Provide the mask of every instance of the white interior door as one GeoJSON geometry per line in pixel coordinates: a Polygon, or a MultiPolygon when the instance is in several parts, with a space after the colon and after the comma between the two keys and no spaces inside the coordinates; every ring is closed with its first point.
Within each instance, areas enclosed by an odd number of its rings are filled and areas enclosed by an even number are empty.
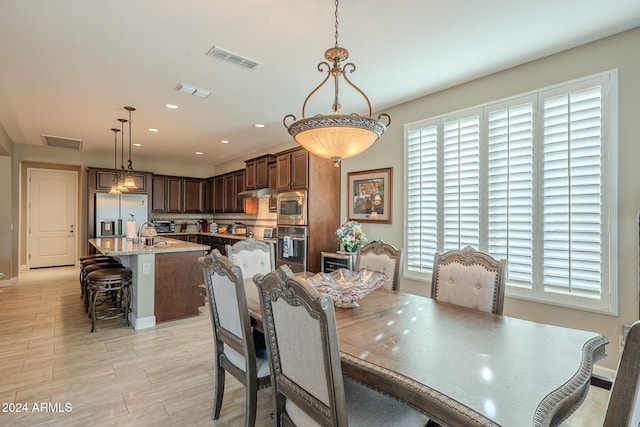
{"type": "Polygon", "coordinates": [[[27,188],[28,252],[28,264],[30,268],[74,265],[76,257],[77,199],[77,172],[71,171],[28,168],[27,173],[28,183],[27,188]]]}

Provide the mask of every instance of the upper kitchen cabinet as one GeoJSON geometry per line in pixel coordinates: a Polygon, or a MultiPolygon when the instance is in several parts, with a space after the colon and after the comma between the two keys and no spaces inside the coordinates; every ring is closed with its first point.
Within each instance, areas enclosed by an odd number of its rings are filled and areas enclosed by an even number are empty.
{"type": "Polygon", "coordinates": [[[165,212],[170,213],[182,213],[184,204],[183,179],[179,177],[168,176],[166,179],[166,199],[165,212]]]}
{"type": "Polygon", "coordinates": [[[246,190],[250,190],[266,188],[269,186],[269,164],[275,160],[275,156],[269,154],[245,161],[246,166],[245,169],[245,174],[246,190]]]}
{"type": "Polygon", "coordinates": [[[184,203],[183,208],[185,213],[205,213],[205,208],[204,198],[205,180],[194,178],[184,178],[184,203]]]}
{"type": "Polygon", "coordinates": [[[308,189],[308,160],[309,156],[307,151],[301,147],[295,149],[286,151],[279,154],[276,159],[276,169],[277,175],[276,186],[278,192],[308,189]]]}
{"type": "Polygon", "coordinates": [[[277,212],[277,164],[275,160],[268,164],[269,172],[269,189],[270,193],[269,198],[269,212],[277,212]]]}
{"type": "MultiPolygon", "coordinates": [[[[104,169],[88,168],[89,175],[88,178],[88,188],[97,191],[109,191],[112,186],[115,173],[113,169],[104,169]]],[[[151,179],[151,175],[150,173],[134,171],[132,175],[134,179],[137,189],[130,189],[129,193],[142,193],[146,194],[150,191],[148,187],[151,179]]]]}
{"type": "Polygon", "coordinates": [[[205,181],[198,178],[186,178],[182,177],[154,175],[152,181],[152,210],[156,212],[175,213],[201,213],[205,212],[205,181]]]}
{"type": "Polygon", "coordinates": [[[166,204],[166,177],[164,176],[153,175],[152,180],[152,188],[151,207],[153,212],[164,212],[166,204]]]}

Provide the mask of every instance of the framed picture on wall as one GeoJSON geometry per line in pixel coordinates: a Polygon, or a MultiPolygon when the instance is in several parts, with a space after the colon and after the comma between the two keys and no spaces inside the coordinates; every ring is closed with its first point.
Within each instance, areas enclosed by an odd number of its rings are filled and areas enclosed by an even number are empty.
{"type": "Polygon", "coordinates": [[[387,168],[350,172],[347,175],[348,179],[347,204],[347,215],[349,220],[355,220],[359,222],[384,223],[392,223],[392,176],[393,168],[387,168]]]}

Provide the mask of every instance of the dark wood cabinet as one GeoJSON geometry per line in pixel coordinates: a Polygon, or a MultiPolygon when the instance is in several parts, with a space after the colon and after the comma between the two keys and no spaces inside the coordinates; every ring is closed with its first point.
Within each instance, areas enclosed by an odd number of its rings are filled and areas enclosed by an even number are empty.
{"type": "Polygon", "coordinates": [[[277,212],[277,164],[275,160],[268,164],[269,172],[269,188],[270,192],[269,199],[269,212],[277,212]]]}
{"type": "Polygon", "coordinates": [[[276,162],[277,164],[277,180],[276,184],[278,192],[308,189],[308,152],[304,149],[299,148],[290,151],[284,152],[277,156],[276,162]]]}
{"type": "Polygon", "coordinates": [[[177,213],[201,213],[205,212],[205,181],[199,178],[189,178],[173,176],[154,175],[152,179],[152,209],[154,212],[177,213]]]}
{"type": "Polygon", "coordinates": [[[217,176],[213,178],[213,188],[214,186],[213,195],[213,213],[220,213],[224,212],[225,199],[224,196],[224,176],[217,176]]]}
{"type": "Polygon", "coordinates": [[[182,213],[184,204],[183,187],[183,182],[182,178],[178,177],[172,177],[168,176],[170,177],[166,177],[166,201],[165,212],[170,213],[182,213]]]}
{"type": "Polygon", "coordinates": [[[152,178],[151,203],[151,207],[153,212],[165,212],[166,196],[166,179],[164,176],[160,176],[154,175],[152,178]]]}
{"type": "Polygon", "coordinates": [[[157,323],[198,315],[198,307],[204,305],[204,301],[201,295],[199,286],[202,281],[202,271],[197,262],[198,258],[204,255],[204,251],[196,251],[192,252],[160,253],[155,254],[155,307],[154,312],[157,323]]]}
{"type": "Polygon", "coordinates": [[[204,195],[205,180],[193,178],[184,178],[184,199],[183,212],[188,213],[205,213],[204,195]]]}
{"type": "MultiPolygon", "coordinates": [[[[95,190],[110,190],[112,186],[115,173],[113,170],[103,170],[95,169],[91,172],[95,174],[95,190]]],[[[138,188],[129,190],[130,193],[148,193],[147,182],[148,173],[134,171],[132,174],[135,183],[138,188]]]]}
{"type": "Polygon", "coordinates": [[[245,166],[246,190],[251,190],[265,188],[269,187],[269,164],[275,160],[274,155],[269,154],[245,161],[246,167],[245,166]]]}
{"type": "Polygon", "coordinates": [[[246,187],[245,186],[245,170],[241,170],[234,173],[234,192],[233,197],[235,201],[234,212],[245,212],[245,200],[237,197],[240,192],[245,191],[246,187]]]}
{"type": "Polygon", "coordinates": [[[235,187],[234,176],[233,174],[228,174],[223,176],[223,200],[224,198],[223,212],[234,212],[236,204],[235,203],[234,191],[235,187]]]}

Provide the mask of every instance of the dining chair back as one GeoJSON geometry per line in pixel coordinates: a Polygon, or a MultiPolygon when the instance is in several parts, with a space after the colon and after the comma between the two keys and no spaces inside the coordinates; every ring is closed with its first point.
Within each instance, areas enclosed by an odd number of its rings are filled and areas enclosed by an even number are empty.
{"type": "Polygon", "coordinates": [[[362,268],[367,268],[374,271],[383,272],[389,277],[390,281],[389,285],[384,285],[385,288],[397,291],[399,289],[400,275],[400,271],[402,263],[403,253],[403,249],[397,249],[392,245],[388,244],[381,240],[377,240],[358,247],[356,254],[355,271],[359,271],[362,268]]]}
{"type": "Polygon", "coordinates": [[[506,264],[506,260],[496,260],[489,254],[475,250],[468,246],[461,250],[453,250],[441,254],[435,253],[433,267],[431,297],[437,300],[483,311],[498,314],[503,313],[506,264]]]}
{"type": "Polygon", "coordinates": [[[265,274],[275,270],[275,261],[274,248],[272,244],[254,239],[250,237],[244,240],[240,240],[234,244],[225,246],[227,256],[232,262],[240,267],[244,278],[251,279],[255,274],[260,273],[265,274]]]}
{"type": "Polygon", "coordinates": [[[343,377],[339,350],[333,299],[325,294],[321,294],[302,277],[293,275],[287,266],[281,266],[278,270],[265,275],[256,275],[253,279],[259,290],[263,320],[271,370],[271,379],[273,387],[273,412],[277,425],[292,426],[336,426],[359,425],[425,425],[428,418],[398,401],[343,377]]]}
{"type": "Polygon", "coordinates": [[[246,426],[253,426],[255,422],[257,403],[257,390],[269,386],[270,382],[269,368],[267,360],[256,357],[251,323],[246,301],[242,271],[239,266],[234,264],[215,248],[210,254],[199,259],[204,275],[206,294],[213,330],[216,374],[214,404],[212,419],[218,419],[221,411],[225,381],[225,372],[228,372],[244,385],[246,390],[246,426]]]}
{"type": "Polygon", "coordinates": [[[640,321],[636,321],[631,327],[627,335],[624,347],[610,394],[603,426],[606,427],[627,427],[640,425],[640,321]]]}

